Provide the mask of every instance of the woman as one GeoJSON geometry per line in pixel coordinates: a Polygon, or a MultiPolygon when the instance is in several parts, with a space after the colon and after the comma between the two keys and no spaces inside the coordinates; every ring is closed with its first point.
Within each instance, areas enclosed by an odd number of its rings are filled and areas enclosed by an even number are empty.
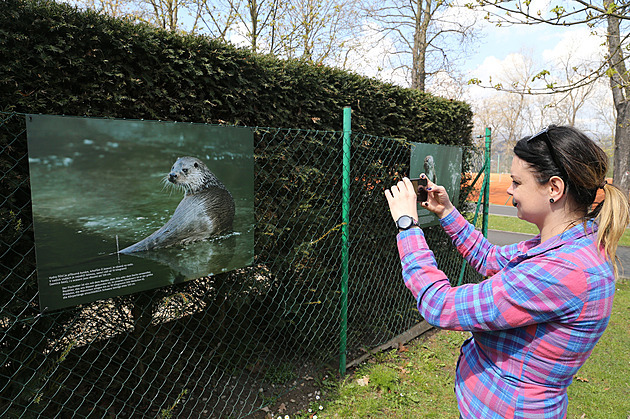
{"type": "Polygon", "coordinates": [[[444,273],[439,270],[422,232],[415,222],[418,218],[416,194],[410,181],[406,178],[385,192],[392,216],[399,228],[398,243],[405,283],[416,299],[420,313],[432,325],[446,329],[472,331],[472,336],[463,345],[457,367],[455,387],[460,413],[463,418],[565,418],[568,404],[567,389],[579,368],[583,365],[607,326],[612,306],[617,270],[615,253],[618,241],[629,221],[628,200],[619,189],[605,181],[609,161],[604,151],[577,129],[563,126],[551,126],[536,135],[522,139],[516,144],[511,172],[512,183],[507,192],[511,196],[519,217],[536,225],[541,233],[528,241],[501,247],[492,245],[453,207],[444,188],[428,181],[428,197],[423,207],[435,213],[460,252],[473,267],[488,279],[480,283],[451,287],[444,273]],[[605,191],[605,200],[593,207],[598,188],[605,191]]]}

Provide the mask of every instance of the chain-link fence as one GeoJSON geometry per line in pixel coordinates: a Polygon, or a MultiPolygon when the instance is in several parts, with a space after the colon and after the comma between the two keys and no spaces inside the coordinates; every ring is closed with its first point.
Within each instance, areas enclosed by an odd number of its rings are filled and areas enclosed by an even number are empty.
{"type": "MultiPolygon", "coordinates": [[[[24,114],[0,114],[0,194],[1,234],[0,323],[0,417],[13,417],[242,417],[255,413],[326,366],[335,369],[339,366],[342,202],[342,133],[254,127],[255,139],[255,260],[251,267],[132,295],[114,298],[59,311],[39,313],[24,114]]],[[[409,170],[410,144],[404,141],[353,134],[350,181],[349,266],[347,332],[347,354],[349,361],[410,328],[421,320],[412,297],[402,284],[395,240],[395,227],[386,208],[383,189],[409,170]]],[[[457,279],[463,262],[439,227],[429,227],[425,232],[441,268],[452,278],[457,279]]],[[[464,151],[465,172],[475,174],[484,160],[475,150],[464,151]]],[[[467,271],[465,282],[479,280],[472,272],[467,271]]]]}

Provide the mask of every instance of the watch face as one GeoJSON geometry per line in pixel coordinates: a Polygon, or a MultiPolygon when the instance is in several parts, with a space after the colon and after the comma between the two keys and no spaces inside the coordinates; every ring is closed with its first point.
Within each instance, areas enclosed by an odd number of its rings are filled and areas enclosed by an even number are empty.
{"type": "Polygon", "coordinates": [[[413,224],[413,218],[409,216],[402,216],[398,219],[397,224],[399,229],[401,229],[405,230],[410,228],[413,224]]]}

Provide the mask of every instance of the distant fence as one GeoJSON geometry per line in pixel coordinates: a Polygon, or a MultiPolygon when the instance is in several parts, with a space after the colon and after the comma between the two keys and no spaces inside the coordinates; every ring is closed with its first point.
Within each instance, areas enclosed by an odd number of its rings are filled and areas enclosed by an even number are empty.
{"type": "MultiPolygon", "coordinates": [[[[403,286],[395,241],[395,227],[386,208],[383,189],[409,171],[410,142],[352,133],[347,242],[347,328],[341,329],[342,237],[342,155],[343,133],[293,129],[253,128],[255,153],[255,261],[251,267],[153,290],[42,314],[39,309],[24,114],[0,112],[0,215],[0,249],[2,274],[0,278],[0,417],[190,417],[244,417],[266,406],[326,365],[336,369],[341,359],[352,360],[412,328],[421,320],[410,293],[403,286]],[[345,341],[340,358],[340,333],[345,341]]],[[[438,260],[439,267],[456,282],[463,262],[440,227],[426,228],[427,239],[438,260]]],[[[483,152],[468,149],[463,155],[469,172],[473,172],[483,166],[483,152]]],[[[465,282],[478,281],[478,276],[466,268],[465,282]]]]}

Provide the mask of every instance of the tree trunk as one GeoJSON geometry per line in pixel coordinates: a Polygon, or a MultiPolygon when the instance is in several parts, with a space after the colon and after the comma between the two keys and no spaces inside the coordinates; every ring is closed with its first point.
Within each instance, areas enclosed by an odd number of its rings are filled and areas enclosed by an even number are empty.
{"type": "Polygon", "coordinates": [[[629,169],[630,165],[630,102],[625,101],[617,106],[617,116],[615,134],[615,142],[613,164],[614,164],[613,177],[614,182],[627,196],[630,192],[630,173],[629,169]]]}
{"type": "Polygon", "coordinates": [[[426,75],[425,67],[426,63],[427,37],[428,27],[431,17],[431,0],[422,0],[417,0],[416,3],[417,6],[414,35],[414,42],[412,56],[411,88],[425,91],[426,75]]]}
{"type": "Polygon", "coordinates": [[[251,0],[247,2],[250,14],[251,26],[251,48],[252,52],[256,53],[257,51],[258,23],[258,5],[256,0],[251,0]]]}
{"type": "MultiPolygon", "coordinates": [[[[627,196],[630,191],[630,105],[628,99],[630,96],[628,75],[627,73],[622,50],[620,34],[620,18],[611,13],[607,18],[609,72],[611,88],[613,95],[613,99],[617,112],[617,116],[615,130],[615,142],[613,163],[614,167],[613,174],[613,181],[627,196]]],[[[605,2],[605,6],[608,7],[609,2],[605,2]]]]}

